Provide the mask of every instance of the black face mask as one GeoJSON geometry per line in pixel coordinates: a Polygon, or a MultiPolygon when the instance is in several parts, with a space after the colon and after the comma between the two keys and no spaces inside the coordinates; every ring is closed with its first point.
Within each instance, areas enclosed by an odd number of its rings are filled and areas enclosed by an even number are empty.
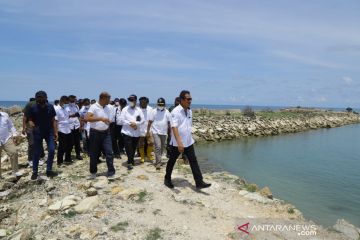
{"type": "Polygon", "coordinates": [[[40,99],[36,101],[38,102],[37,103],[40,105],[45,105],[46,101],[45,99],[40,99]]]}

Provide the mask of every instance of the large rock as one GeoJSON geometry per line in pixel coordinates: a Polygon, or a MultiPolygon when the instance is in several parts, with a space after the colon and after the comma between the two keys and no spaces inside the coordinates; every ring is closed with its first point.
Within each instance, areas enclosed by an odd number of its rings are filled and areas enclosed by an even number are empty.
{"type": "Polygon", "coordinates": [[[349,239],[354,240],[358,240],[360,237],[358,229],[353,225],[349,223],[343,219],[339,219],[333,227],[336,230],[342,233],[348,237],[349,239]]]}
{"type": "Polygon", "coordinates": [[[76,205],[79,198],[73,195],[72,195],[65,197],[63,200],[59,201],[54,204],[50,205],[48,208],[49,211],[53,212],[65,210],[71,207],[76,205]]]}
{"type": "Polygon", "coordinates": [[[90,197],[84,199],[76,206],[75,206],[74,210],[78,213],[84,213],[94,209],[95,208],[99,205],[100,201],[98,195],[90,197]]]}
{"type": "Polygon", "coordinates": [[[119,194],[122,199],[127,200],[136,196],[140,194],[139,193],[143,191],[143,189],[134,187],[135,188],[132,188],[126,189],[120,192],[119,194]]]}
{"type": "Polygon", "coordinates": [[[98,181],[97,182],[93,184],[93,187],[97,189],[102,189],[107,188],[109,184],[108,184],[109,182],[107,178],[108,177],[102,176],[100,177],[98,177],[98,181]]]}
{"type": "Polygon", "coordinates": [[[260,190],[260,193],[261,195],[270,199],[273,199],[273,197],[272,193],[268,187],[264,187],[264,188],[260,190]]]}
{"type": "Polygon", "coordinates": [[[97,195],[97,190],[94,188],[92,187],[86,190],[86,195],[90,197],[93,196],[97,195]]]}

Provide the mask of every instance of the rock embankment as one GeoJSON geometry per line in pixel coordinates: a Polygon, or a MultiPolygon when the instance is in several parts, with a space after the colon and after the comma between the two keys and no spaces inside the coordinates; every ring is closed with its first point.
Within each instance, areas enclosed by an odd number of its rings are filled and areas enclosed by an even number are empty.
{"type": "Polygon", "coordinates": [[[254,118],[245,117],[238,114],[234,116],[230,114],[215,115],[204,115],[198,114],[193,117],[193,127],[192,131],[195,139],[199,142],[208,141],[214,141],[229,140],[243,137],[256,136],[267,136],[301,132],[315,129],[326,128],[332,128],[355,123],[360,123],[360,118],[359,114],[339,112],[315,112],[311,114],[297,113],[283,116],[279,113],[274,113],[269,116],[262,116],[262,113],[258,113],[254,118]]]}

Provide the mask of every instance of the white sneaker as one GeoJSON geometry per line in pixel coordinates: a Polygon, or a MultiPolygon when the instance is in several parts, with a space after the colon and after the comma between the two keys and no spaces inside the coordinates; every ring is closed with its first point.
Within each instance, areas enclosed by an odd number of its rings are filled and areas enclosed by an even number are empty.
{"type": "Polygon", "coordinates": [[[47,181],[50,179],[46,176],[39,176],[38,179],[40,180],[47,181]]]}
{"type": "Polygon", "coordinates": [[[28,161],[28,163],[29,167],[33,167],[33,161],[28,161]]]}
{"type": "Polygon", "coordinates": [[[44,164],[44,160],[39,160],[39,166],[42,166],[44,164]]]}
{"type": "Polygon", "coordinates": [[[91,174],[88,178],[88,180],[92,180],[96,179],[97,175],[96,172],[95,174],[91,174]]]}

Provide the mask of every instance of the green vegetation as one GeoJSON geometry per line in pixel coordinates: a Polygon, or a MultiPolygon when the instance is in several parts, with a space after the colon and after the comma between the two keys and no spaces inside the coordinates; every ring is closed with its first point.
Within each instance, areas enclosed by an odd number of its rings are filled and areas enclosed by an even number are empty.
{"type": "Polygon", "coordinates": [[[163,230],[157,227],[158,228],[151,229],[147,235],[146,238],[146,240],[153,240],[162,239],[161,232],[162,234],[163,230]]]}
{"type": "Polygon", "coordinates": [[[287,212],[290,214],[294,214],[295,213],[295,209],[293,208],[288,208],[287,212]]]}
{"type": "Polygon", "coordinates": [[[150,196],[150,194],[145,190],[140,192],[139,193],[137,196],[137,198],[135,202],[140,203],[142,203],[146,201],[146,198],[147,200],[150,196]]]}
{"type": "Polygon", "coordinates": [[[76,211],[75,211],[72,209],[71,209],[67,211],[62,214],[65,218],[71,218],[75,216],[77,214],[76,211]]]}
{"type": "Polygon", "coordinates": [[[246,185],[246,190],[249,192],[255,192],[259,189],[258,188],[256,184],[250,184],[246,185]]]}
{"type": "Polygon", "coordinates": [[[125,231],[126,229],[129,225],[130,224],[126,221],[122,221],[124,222],[120,222],[110,228],[112,231],[117,232],[121,231],[125,231]]]}

